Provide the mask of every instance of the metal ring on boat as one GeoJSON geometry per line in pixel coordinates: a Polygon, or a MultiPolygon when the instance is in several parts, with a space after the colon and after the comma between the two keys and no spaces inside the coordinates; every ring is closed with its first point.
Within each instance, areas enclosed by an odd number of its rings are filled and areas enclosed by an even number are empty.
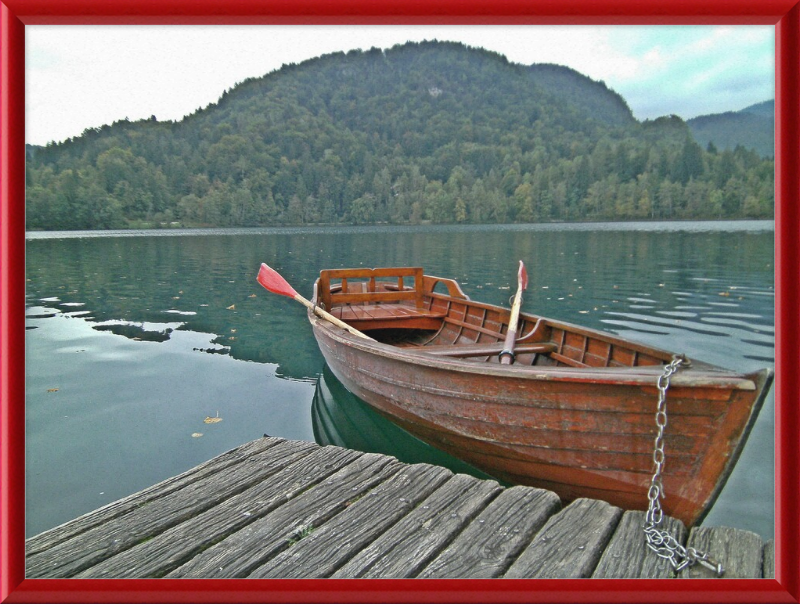
{"type": "Polygon", "coordinates": [[[515,353],[511,350],[505,349],[498,354],[498,356],[501,360],[503,356],[509,356],[511,360],[511,364],[515,363],[516,357],[515,353]]]}

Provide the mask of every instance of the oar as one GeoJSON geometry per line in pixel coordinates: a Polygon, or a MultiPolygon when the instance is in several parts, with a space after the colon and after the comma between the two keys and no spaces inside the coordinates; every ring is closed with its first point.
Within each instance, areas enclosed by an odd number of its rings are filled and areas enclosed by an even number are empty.
{"type": "Polygon", "coordinates": [[[527,288],[528,278],[524,263],[520,260],[518,274],[518,288],[512,306],[510,319],[503,350],[499,355],[501,364],[512,364],[515,360],[514,348],[516,343],[519,316],[522,302],[522,292],[527,288]]]}
{"type": "Polygon", "coordinates": [[[294,299],[313,311],[317,315],[339,327],[344,329],[357,336],[371,340],[373,339],[327,312],[317,306],[297,293],[287,281],[278,273],[266,264],[262,263],[256,280],[268,291],[294,299]]]}

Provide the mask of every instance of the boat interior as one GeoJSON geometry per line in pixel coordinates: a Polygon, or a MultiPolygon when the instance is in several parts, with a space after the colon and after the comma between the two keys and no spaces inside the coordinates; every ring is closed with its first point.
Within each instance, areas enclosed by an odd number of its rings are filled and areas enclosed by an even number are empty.
{"type": "MultiPolygon", "coordinates": [[[[455,280],[425,275],[420,267],[322,270],[315,286],[314,302],[329,313],[380,342],[433,355],[479,362],[499,363],[511,315],[510,309],[470,300],[455,280]]],[[[592,367],[628,367],[666,364],[672,359],[668,353],[622,340],[610,334],[552,320],[522,312],[519,319],[515,349],[515,364],[543,366],[592,367]]]]}

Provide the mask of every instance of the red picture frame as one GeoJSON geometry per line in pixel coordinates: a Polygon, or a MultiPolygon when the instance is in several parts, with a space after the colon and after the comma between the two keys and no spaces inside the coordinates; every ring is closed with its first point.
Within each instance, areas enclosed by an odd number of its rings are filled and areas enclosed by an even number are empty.
{"type": "Polygon", "coordinates": [[[341,602],[613,602],[798,602],[800,598],[800,528],[797,511],[800,506],[800,459],[798,315],[800,176],[800,137],[798,131],[800,64],[800,0],[455,0],[426,1],[416,0],[225,0],[0,0],[0,551],[0,602],[341,602]],[[24,579],[24,369],[25,255],[24,201],[25,25],[39,24],[255,24],[768,24],[776,26],[776,383],[776,579],[744,580],[466,580],[122,580],[24,579]]]}

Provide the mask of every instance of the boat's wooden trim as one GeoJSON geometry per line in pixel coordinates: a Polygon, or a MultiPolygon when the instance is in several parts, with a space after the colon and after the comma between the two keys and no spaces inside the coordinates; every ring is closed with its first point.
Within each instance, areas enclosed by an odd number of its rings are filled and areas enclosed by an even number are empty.
{"type": "MultiPolygon", "coordinates": [[[[455,346],[441,345],[425,346],[409,350],[437,356],[458,357],[471,357],[498,356],[504,347],[501,342],[498,344],[482,344],[455,346]]],[[[549,343],[529,344],[516,345],[515,350],[517,354],[551,354],[557,349],[556,344],[549,343]]]]}
{"type": "Polygon", "coordinates": [[[424,288],[422,267],[398,267],[396,268],[361,269],[327,269],[320,272],[318,292],[321,304],[329,311],[337,306],[356,303],[368,303],[373,304],[412,301],[417,309],[423,309],[424,288]],[[379,286],[379,279],[394,279],[390,287],[379,286]],[[350,289],[350,279],[366,279],[366,282],[359,282],[356,288],[350,289]],[[407,288],[405,282],[405,278],[413,278],[414,282],[413,288],[407,288]],[[340,280],[339,287],[332,287],[331,280],[340,280]]]}
{"type": "MultiPolygon", "coordinates": [[[[423,355],[414,352],[413,348],[398,347],[358,338],[308,312],[311,323],[329,332],[330,336],[344,345],[374,355],[396,359],[414,365],[424,366],[433,364],[445,370],[499,377],[515,377],[532,381],[563,382],[631,385],[640,386],[656,392],[656,380],[663,370],[657,366],[594,367],[580,368],[554,365],[546,366],[483,364],[446,356],[423,355]]],[[[692,388],[701,387],[720,390],[721,394],[730,389],[752,391],[756,389],[755,383],[746,376],[705,365],[684,369],[671,377],[673,387],[683,386],[692,388]]]]}
{"type": "Polygon", "coordinates": [[[550,356],[554,359],[560,362],[572,367],[583,368],[590,368],[591,366],[575,359],[573,359],[557,352],[553,352],[550,356]]]}
{"type": "Polygon", "coordinates": [[[427,275],[423,275],[423,286],[424,294],[430,296],[439,296],[463,300],[470,300],[469,296],[464,293],[459,284],[455,280],[447,278],[443,278],[427,275]],[[447,295],[438,293],[434,291],[438,284],[444,285],[448,291],[447,295]]]}

